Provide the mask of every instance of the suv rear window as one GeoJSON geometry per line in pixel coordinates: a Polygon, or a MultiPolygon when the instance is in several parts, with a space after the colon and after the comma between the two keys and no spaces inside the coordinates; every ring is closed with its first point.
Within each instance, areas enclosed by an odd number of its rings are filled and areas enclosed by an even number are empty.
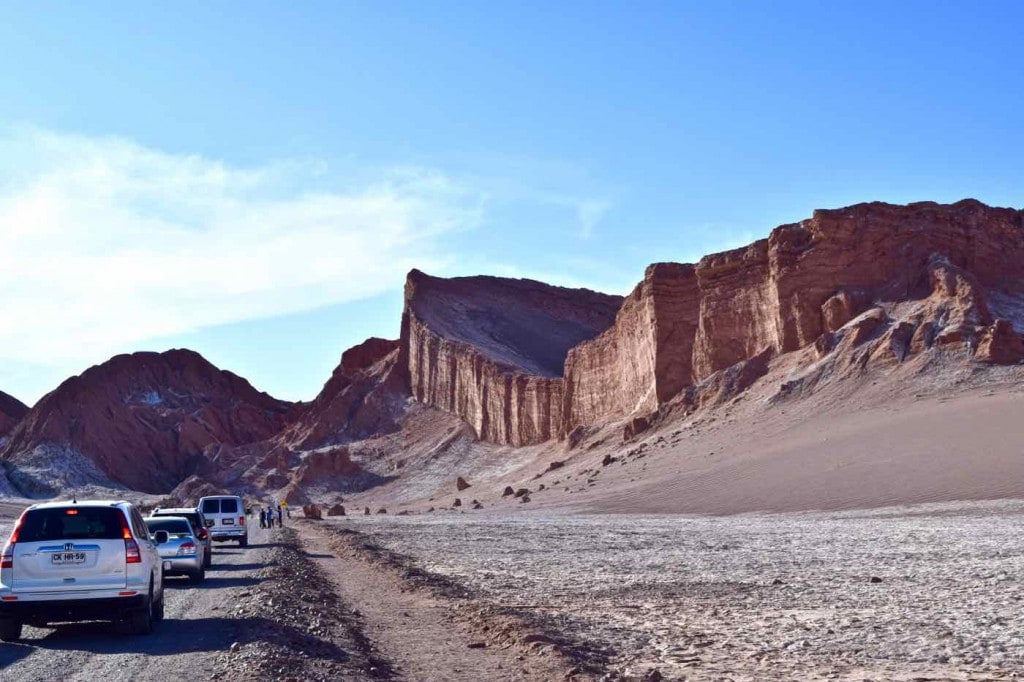
{"type": "Polygon", "coordinates": [[[203,501],[202,508],[202,512],[204,515],[209,514],[216,514],[220,513],[220,504],[221,500],[217,499],[208,499],[203,501]]]}
{"type": "Polygon", "coordinates": [[[238,507],[237,500],[233,498],[226,498],[221,500],[221,513],[229,514],[233,514],[238,512],[238,507]]]}
{"type": "Polygon", "coordinates": [[[18,538],[19,543],[61,540],[66,539],[119,539],[123,537],[122,525],[123,517],[120,509],[109,507],[62,507],[31,510],[26,513],[18,538]]]}

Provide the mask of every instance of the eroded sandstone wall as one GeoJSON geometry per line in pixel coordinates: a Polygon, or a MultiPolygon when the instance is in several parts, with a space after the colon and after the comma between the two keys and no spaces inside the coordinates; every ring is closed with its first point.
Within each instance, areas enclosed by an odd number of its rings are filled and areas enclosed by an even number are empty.
{"type": "Polygon", "coordinates": [[[561,289],[556,296],[537,283],[496,286],[494,278],[467,278],[459,285],[413,273],[409,277],[403,339],[415,399],[464,417],[487,440],[520,445],[570,433],[574,428],[652,412],[687,388],[756,357],[769,358],[815,344],[873,306],[914,311],[909,319],[884,315],[883,325],[909,340],[899,354],[920,352],[936,345],[962,344],[971,352],[983,344],[983,358],[1013,358],[1024,344],[1013,337],[1024,330],[1024,212],[965,200],[949,206],[926,202],[902,206],[872,203],[816,212],[808,220],[775,228],[768,237],[741,248],[707,256],[695,265],[655,263],[618,309],[613,322],[604,319],[608,301],[578,300],[561,289]],[[495,300],[484,306],[470,294],[477,285],[495,300]],[[564,328],[547,328],[567,315],[573,320],[564,328]],[[579,310],[591,315],[580,334],[579,310]],[[998,319],[1010,320],[996,329],[991,326],[998,319]]]}
{"type": "Polygon", "coordinates": [[[612,322],[622,299],[584,290],[571,290],[524,280],[511,280],[489,277],[439,279],[414,271],[407,281],[401,343],[407,364],[409,387],[415,400],[459,416],[471,425],[482,440],[519,446],[543,442],[557,436],[562,423],[563,385],[561,369],[570,348],[604,331],[612,322]]]}
{"type": "Polygon", "coordinates": [[[613,326],[596,338],[581,344],[569,352],[564,368],[565,388],[563,434],[579,426],[599,423],[636,412],[648,414],[692,382],[693,343],[699,321],[700,299],[693,265],[659,263],[648,267],[642,280],[624,301],[613,326]]]}

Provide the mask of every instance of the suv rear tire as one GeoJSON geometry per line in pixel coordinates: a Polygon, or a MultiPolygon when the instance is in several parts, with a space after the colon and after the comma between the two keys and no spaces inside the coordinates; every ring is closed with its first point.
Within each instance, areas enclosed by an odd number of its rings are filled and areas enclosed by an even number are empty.
{"type": "Polygon", "coordinates": [[[242,547],[247,547],[248,543],[248,541],[247,537],[244,537],[239,540],[239,546],[242,547]]]}
{"type": "Polygon", "coordinates": [[[16,641],[21,638],[22,630],[22,621],[10,618],[4,618],[0,620],[0,640],[7,642],[11,642],[16,641]]]}
{"type": "Polygon", "coordinates": [[[151,585],[148,599],[142,608],[127,613],[123,619],[117,622],[117,631],[123,634],[134,635],[147,635],[152,633],[153,629],[154,615],[155,607],[153,599],[153,589],[151,585]]]}
{"type": "Polygon", "coordinates": [[[193,583],[200,583],[204,581],[205,577],[205,569],[201,569],[197,572],[188,574],[189,581],[193,583]]]}
{"type": "Polygon", "coordinates": [[[165,616],[165,601],[166,593],[162,592],[160,600],[156,604],[153,609],[153,621],[162,621],[165,616]]]}

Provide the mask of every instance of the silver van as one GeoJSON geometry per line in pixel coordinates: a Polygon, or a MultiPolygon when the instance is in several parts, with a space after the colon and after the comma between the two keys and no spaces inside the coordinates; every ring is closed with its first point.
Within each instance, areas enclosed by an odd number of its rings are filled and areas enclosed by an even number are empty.
{"type": "Polygon", "coordinates": [[[206,521],[207,527],[213,540],[218,541],[236,540],[240,546],[246,547],[248,543],[248,532],[244,505],[241,497],[228,495],[202,497],[199,501],[198,507],[206,521]]]}

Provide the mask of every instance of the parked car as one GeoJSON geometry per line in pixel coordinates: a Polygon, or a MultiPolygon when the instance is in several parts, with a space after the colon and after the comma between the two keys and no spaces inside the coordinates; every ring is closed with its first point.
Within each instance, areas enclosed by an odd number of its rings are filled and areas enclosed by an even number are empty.
{"type": "Polygon", "coordinates": [[[164,562],[164,576],[186,574],[192,582],[198,583],[203,581],[205,577],[204,555],[201,541],[195,535],[191,523],[187,518],[179,516],[162,517],[145,519],[145,523],[154,539],[159,553],[164,562]]]}
{"type": "Polygon", "coordinates": [[[128,634],[148,634],[164,614],[163,563],[141,515],[133,504],[123,501],[73,501],[33,504],[22,513],[0,555],[0,640],[9,641],[20,639],[23,623],[41,627],[54,623],[87,620],[113,620],[119,631],[128,634]]]}
{"type": "Polygon", "coordinates": [[[201,542],[203,550],[203,568],[209,568],[212,562],[213,547],[210,533],[207,527],[207,521],[201,512],[196,508],[157,508],[150,514],[150,518],[170,516],[183,517],[189,520],[196,538],[201,542]]]}
{"type": "Polygon", "coordinates": [[[248,545],[248,536],[243,502],[240,496],[208,496],[200,499],[198,507],[206,520],[206,524],[214,541],[236,540],[242,548],[248,545]]]}

